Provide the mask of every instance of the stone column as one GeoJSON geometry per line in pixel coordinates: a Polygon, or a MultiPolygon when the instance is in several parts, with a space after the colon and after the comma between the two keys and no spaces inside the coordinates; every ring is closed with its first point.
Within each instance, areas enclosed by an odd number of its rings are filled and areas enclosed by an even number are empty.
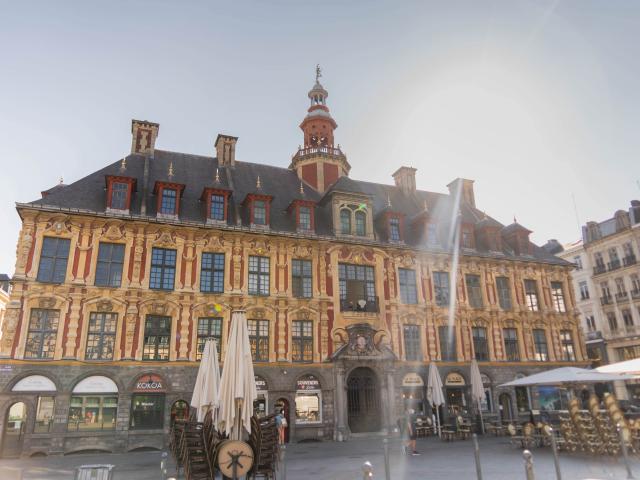
{"type": "Polygon", "coordinates": [[[343,366],[336,366],[336,382],[335,403],[334,407],[336,423],[336,430],[335,437],[337,441],[342,441],[346,440],[347,432],[345,417],[346,417],[345,381],[345,370],[343,366]]]}
{"type": "Polygon", "coordinates": [[[287,321],[286,316],[287,308],[285,304],[284,306],[280,306],[277,310],[278,329],[277,334],[277,361],[287,361],[286,354],[286,325],[287,321]]]}
{"type": "MultiPolygon", "coordinates": [[[[75,358],[76,341],[82,332],[78,332],[81,307],[82,294],[74,293],[70,295],[72,302],[70,311],[66,341],[65,340],[63,357],[68,359],[75,358]]],[[[64,331],[65,313],[61,311],[60,315],[59,328],[60,332],[64,331]]]]}
{"type": "Polygon", "coordinates": [[[396,399],[394,379],[393,375],[394,371],[390,368],[385,371],[386,377],[387,391],[388,403],[387,408],[385,412],[385,429],[390,433],[393,429],[395,413],[395,405],[396,399]]]}

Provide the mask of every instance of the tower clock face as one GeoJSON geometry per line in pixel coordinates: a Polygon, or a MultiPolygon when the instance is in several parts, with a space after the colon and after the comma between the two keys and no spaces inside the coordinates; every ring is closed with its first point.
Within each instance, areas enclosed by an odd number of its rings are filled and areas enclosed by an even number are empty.
{"type": "Polygon", "coordinates": [[[327,138],[324,136],[311,135],[310,140],[310,144],[314,146],[326,146],[327,144],[327,138]]]}

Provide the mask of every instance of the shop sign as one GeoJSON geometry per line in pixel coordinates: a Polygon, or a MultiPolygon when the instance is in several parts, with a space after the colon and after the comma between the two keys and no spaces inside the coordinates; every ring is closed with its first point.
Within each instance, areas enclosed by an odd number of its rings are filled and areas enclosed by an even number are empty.
{"type": "Polygon", "coordinates": [[[17,382],[12,389],[12,391],[17,392],[28,392],[55,391],[57,390],[55,385],[50,379],[45,376],[39,375],[33,375],[24,378],[17,382]]]}
{"type": "Polygon", "coordinates": [[[144,375],[138,378],[134,390],[136,392],[165,392],[163,381],[158,375],[151,374],[147,375],[144,375]]]}
{"type": "Polygon", "coordinates": [[[403,387],[420,387],[425,386],[422,377],[418,374],[414,372],[410,372],[403,377],[402,384],[403,387]]]}
{"type": "Polygon", "coordinates": [[[311,375],[307,375],[297,380],[296,387],[297,390],[317,390],[321,389],[319,380],[315,376],[311,375]]]}
{"type": "Polygon", "coordinates": [[[268,389],[266,381],[261,377],[257,375],[255,375],[255,379],[256,389],[258,391],[267,391],[268,389]]]}
{"type": "Polygon", "coordinates": [[[101,376],[90,376],[80,381],[73,390],[73,393],[118,393],[118,388],[114,381],[107,377],[101,376]]]}
{"type": "Polygon", "coordinates": [[[458,373],[453,372],[448,374],[445,381],[445,385],[448,386],[463,386],[465,385],[465,381],[463,376],[462,375],[458,373]]]}

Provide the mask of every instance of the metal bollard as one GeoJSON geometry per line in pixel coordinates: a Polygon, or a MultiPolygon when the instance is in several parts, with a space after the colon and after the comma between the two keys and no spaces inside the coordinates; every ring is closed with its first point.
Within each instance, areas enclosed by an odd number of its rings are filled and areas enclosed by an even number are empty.
{"type": "Polygon", "coordinates": [[[372,478],[373,478],[373,469],[372,465],[369,461],[365,461],[362,466],[363,476],[363,480],[368,480],[372,478]]]}
{"type": "Polygon", "coordinates": [[[550,440],[554,459],[554,463],[556,472],[556,480],[562,480],[558,453],[555,432],[552,427],[550,430],[550,440]]]}
{"type": "Polygon", "coordinates": [[[387,480],[391,480],[390,472],[389,451],[389,442],[388,438],[384,438],[383,440],[384,452],[385,474],[385,479],[387,480]]]}
{"type": "Polygon", "coordinates": [[[480,455],[478,442],[476,433],[473,433],[472,436],[474,448],[475,460],[476,468],[477,480],[482,480],[482,476],[480,460],[480,455]]]}
{"type": "Polygon", "coordinates": [[[627,444],[625,440],[622,425],[618,422],[617,428],[621,445],[621,448],[626,469],[627,473],[627,479],[633,479],[635,478],[632,473],[629,461],[628,454],[627,444]]]}
{"type": "Polygon", "coordinates": [[[523,455],[525,462],[525,468],[526,480],[535,480],[534,472],[533,467],[533,458],[532,454],[529,450],[525,450],[523,451],[523,455]]]}

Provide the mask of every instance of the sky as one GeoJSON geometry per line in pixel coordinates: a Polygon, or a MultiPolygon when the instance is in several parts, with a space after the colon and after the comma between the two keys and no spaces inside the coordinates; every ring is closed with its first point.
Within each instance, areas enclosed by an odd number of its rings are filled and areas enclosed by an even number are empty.
{"type": "Polygon", "coordinates": [[[335,136],[352,165],[351,178],[392,184],[391,174],[401,165],[416,167],[419,189],[446,193],[448,183],[459,176],[475,180],[476,206],[504,224],[516,220],[533,231],[532,238],[539,245],[554,237],[564,244],[580,237],[580,223],[605,220],[640,196],[640,133],[640,2],[611,0],[399,1],[366,0],[172,1],[0,1],[0,272],[13,273],[20,222],[14,203],[34,200],[60,180],[69,184],[129,153],[131,118],[151,120],[160,124],[157,149],[215,156],[214,142],[218,132],[238,136],[237,159],[286,167],[303,138],[298,126],[305,114],[317,64],[322,65],[322,83],[329,92],[328,105],[338,126],[335,136]]]}

